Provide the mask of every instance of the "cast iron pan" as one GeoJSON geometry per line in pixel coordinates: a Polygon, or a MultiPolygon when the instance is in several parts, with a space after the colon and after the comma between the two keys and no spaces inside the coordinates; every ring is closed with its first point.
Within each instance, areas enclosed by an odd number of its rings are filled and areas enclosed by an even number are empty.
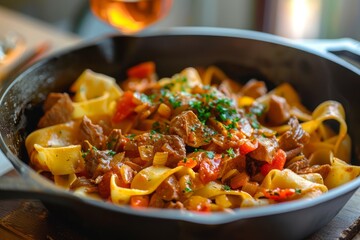
{"type": "Polygon", "coordinates": [[[353,142],[353,164],[359,164],[360,140],[360,71],[346,62],[328,54],[315,53],[311,50],[293,44],[288,41],[271,35],[241,30],[198,28],[180,28],[134,37],[117,36],[101,39],[96,42],[60,53],[39,62],[24,71],[2,90],[0,102],[1,107],[0,124],[2,150],[22,177],[3,180],[0,184],[0,198],[40,198],[48,208],[51,214],[64,218],[97,238],[104,238],[111,235],[126,239],[143,238],[200,239],[302,239],[327,224],[340,210],[360,185],[360,178],[331,191],[313,200],[293,202],[252,209],[239,209],[231,213],[198,214],[173,210],[162,210],[150,209],[138,210],[127,207],[121,207],[85,198],[81,198],[58,188],[37,174],[27,166],[28,159],[24,146],[24,140],[28,133],[33,130],[42,112],[40,106],[48,93],[66,91],[70,85],[86,68],[115,77],[120,80],[124,78],[124,70],[137,63],[150,60],[155,62],[160,76],[170,76],[188,66],[202,66],[216,64],[232,77],[240,81],[246,81],[253,77],[267,81],[270,87],[286,81],[291,83],[301,95],[304,104],[311,109],[323,101],[331,99],[341,102],[345,107],[348,126],[353,142]]]}

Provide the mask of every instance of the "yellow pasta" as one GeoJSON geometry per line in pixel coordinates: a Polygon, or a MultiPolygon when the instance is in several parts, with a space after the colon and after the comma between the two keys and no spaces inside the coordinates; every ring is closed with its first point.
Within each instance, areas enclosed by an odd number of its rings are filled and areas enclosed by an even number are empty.
{"type": "Polygon", "coordinates": [[[347,132],[344,109],[339,102],[329,100],[319,104],[312,112],[306,109],[295,89],[289,83],[284,83],[268,91],[264,82],[254,79],[242,85],[231,79],[218,67],[210,66],[205,69],[189,67],[168,78],[155,79],[154,63],[146,62],[128,69],[129,78],[119,86],[113,78],[86,69],[69,89],[72,97],[70,102],[67,94],[49,95],[41,121],[45,127],[36,130],[28,135],[25,143],[32,167],[39,172],[48,172],[56,184],[79,195],[133,207],[174,208],[196,211],[221,211],[237,208],[247,208],[303,199],[312,199],[360,176],[360,167],[351,165],[351,140],[347,132]],[[59,123],[58,119],[71,119],[67,122],[59,123]],[[329,122],[335,125],[336,130],[330,127],[329,122]],[[56,101],[63,97],[65,101],[56,101]],[[69,114],[61,118],[61,114],[69,114]]]}

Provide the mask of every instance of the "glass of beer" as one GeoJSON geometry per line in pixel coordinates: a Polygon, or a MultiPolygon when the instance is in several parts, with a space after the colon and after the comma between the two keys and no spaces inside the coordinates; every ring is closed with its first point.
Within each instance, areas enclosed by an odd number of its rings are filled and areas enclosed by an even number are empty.
{"type": "Polygon", "coordinates": [[[170,9],[172,4],[172,0],[90,0],[92,10],[95,15],[104,21],[116,28],[120,31],[125,34],[133,34],[142,30],[166,16],[170,9]]]}

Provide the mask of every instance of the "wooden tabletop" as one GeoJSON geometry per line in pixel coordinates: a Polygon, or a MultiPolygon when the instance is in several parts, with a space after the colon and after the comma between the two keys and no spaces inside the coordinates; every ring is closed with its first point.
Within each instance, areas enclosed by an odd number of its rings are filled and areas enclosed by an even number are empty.
{"type": "MultiPolygon", "coordinates": [[[[48,212],[41,202],[37,200],[0,200],[0,239],[14,240],[21,239],[31,240],[44,239],[78,240],[87,239],[91,238],[85,235],[66,223],[62,222],[48,212]]],[[[79,43],[82,40],[77,36],[71,34],[60,32],[48,25],[33,19],[0,7],[0,32],[15,29],[26,39],[27,45],[27,49],[33,49],[44,43],[48,44],[47,55],[60,49],[79,43]]],[[[360,190],[358,190],[345,206],[331,222],[308,238],[312,240],[329,239],[360,240],[360,190]]],[[[15,175],[16,173],[2,154],[0,154],[0,175],[15,175]]]]}

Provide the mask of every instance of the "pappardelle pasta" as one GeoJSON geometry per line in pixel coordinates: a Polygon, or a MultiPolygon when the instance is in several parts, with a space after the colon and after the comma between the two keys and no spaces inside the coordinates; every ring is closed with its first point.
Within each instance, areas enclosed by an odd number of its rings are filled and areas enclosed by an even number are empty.
{"type": "Polygon", "coordinates": [[[157,79],[154,62],[145,62],[127,69],[128,78],[119,86],[113,78],[86,69],[70,88],[69,93],[50,93],[43,104],[44,114],[38,124],[38,129],[28,135],[26,139],[26,146],[31,165],[35,170],[53,180],[55,184],[85,196],[134,207],[168,208],[195,211],[217,211],[266,205],[301,199],[310,199],[325,193],[329,190],[352,180],[360,175],[360,166],[350,165],[351,140],[347,133],[344,110],[341,104],[335,101],[324,101],[311,112],[302,105],[296,92],[288,83],[284,83],[269,92],[264,82],[253,79],[242,85],[231,79],[217,67],[197,68],[189,67],[171,77],[157,79]],[[333,130],[324,123],[329,120],[338,122],[338,131],[333,130]]]}

